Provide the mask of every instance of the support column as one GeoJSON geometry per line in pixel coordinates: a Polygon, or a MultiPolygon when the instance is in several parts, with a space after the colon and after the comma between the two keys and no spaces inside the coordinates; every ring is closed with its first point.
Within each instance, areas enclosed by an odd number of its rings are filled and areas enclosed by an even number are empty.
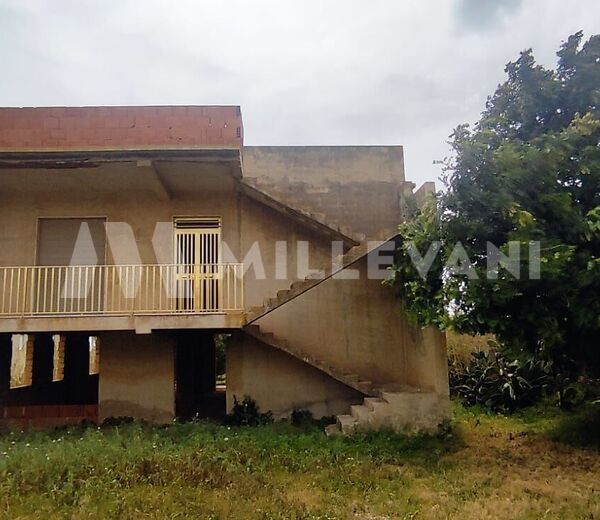
{"type": "Polygon", "coordinates": [[[138,335],[132,332],[107,332],[99,335],[101,348],[100,356],[99,403],[99,421],[112,417],[131,417],[164,424],[172,422],[175,416],[175,366],[174,359],[175,341],[173,337],[166,334],[155,333],[147,335],[138,335]]]}

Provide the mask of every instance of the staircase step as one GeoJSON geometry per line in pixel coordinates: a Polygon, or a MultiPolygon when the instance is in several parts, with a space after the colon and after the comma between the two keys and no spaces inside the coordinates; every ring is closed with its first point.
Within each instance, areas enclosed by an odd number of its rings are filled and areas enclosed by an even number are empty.
{"type": "Polygon", "coordinates": [[[324,278],[325,274],[324,272],[320,271],[316,272],[313,272],[306,276],[305,281],[311,281],[320,280],[324,278]]]}
{"type": "Polygon", "coordinates": [[[364,399],[364,405],[370,409],[370,410],[374,411],[379,407],[384,406],[388,403],[387,402],[380,398],[376,397],[368,397],[364,399]]]}
{"type": "Polygon", "coordinates": [[[309,285],[310,284],[307,284],[305,280],[301,280],[303,281],[297,281],[292,283],[291,287],[291,291],[295,292],[300,290],[305,287],[309,285]]]}
{"type": "Polygon", "coordinates": [[[370,417],[373,412],[368,408],[364,405],[351,405],[351,415],[356,419],[358,423],[362,424],[368,422],[370,417]]]}
{"type": "Polygon", "coordinates": [[[279,290],[277,293],[277,298],[278,302],[281,302],[290,292],[290,290],[289,289],[285,289],[283,290],[279,290]]]}
{"type": "Polygon", "coordinates": [[[356,383],[358,383],[359,379],[359,375],[354,373],[349,373],[345,372],[344,374],[343,372],[343,377],[347,380],[356,383]]]}
{"type": "Polygon", "coordinates": [[[325,428],[325,432],[327,436],[334,436],[343,434],[338,423],[336,421],[336,423],[328,425],[325,428]]]}
{"type": "Polygon", "coordinates": [[[358,381],[357,385],[356,386],[358,390],[364,393],[371,394],[373,391],[372,386],[373,388],[373,384],[371,381],[367,380],[362,380],[364,381],[358,381]]]}
{"type": "Polygon", "coordinates": [[[342,433],[347,434],[353,432],[357,424],[356,419],[351,415],[337,415],[336,419],[342,433]]]}

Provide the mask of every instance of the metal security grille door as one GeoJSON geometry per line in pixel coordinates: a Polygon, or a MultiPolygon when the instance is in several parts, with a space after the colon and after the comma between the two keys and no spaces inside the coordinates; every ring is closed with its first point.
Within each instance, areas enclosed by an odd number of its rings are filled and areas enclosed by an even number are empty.
{"type": "Polygon", "coordinates": [[[222,276],[220,263],[221,253],[221,224],[219,219],[175,219],[175,250],[174,255],[176,267],[176,292],[177,310],[195,312],[218,311],[221,300],[221,284],[222,276]]]}

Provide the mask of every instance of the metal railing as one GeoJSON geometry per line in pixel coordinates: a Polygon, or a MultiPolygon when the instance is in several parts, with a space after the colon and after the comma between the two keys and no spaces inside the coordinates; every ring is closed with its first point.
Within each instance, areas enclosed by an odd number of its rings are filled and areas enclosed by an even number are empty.
{"type": "Polygon", "coordinates": [[[0,317],[105,315],[223,313],[244,310],[243,270],[242,264],[199,264],[55,266],[36,266],[0,267],[0,317]]]}

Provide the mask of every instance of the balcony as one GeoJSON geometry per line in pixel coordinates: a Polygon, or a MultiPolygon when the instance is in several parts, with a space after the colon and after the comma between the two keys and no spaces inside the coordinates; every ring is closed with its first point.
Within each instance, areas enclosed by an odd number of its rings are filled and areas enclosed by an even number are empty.
{"type": "Polygon", "coordinates": [[[243,264],[197,264],[47,266],[0,267],[0,331],[69,330],[70,324],[78,324],[77,328],[98,330],[104,326],[109,330],[160,328],[161,324],[166,328],[227,327],[231,321],[206,317],[220,315],[243,316],[244,300],[243,264]],[[164,317],[182,318],[165,320],[164,317]]]}

